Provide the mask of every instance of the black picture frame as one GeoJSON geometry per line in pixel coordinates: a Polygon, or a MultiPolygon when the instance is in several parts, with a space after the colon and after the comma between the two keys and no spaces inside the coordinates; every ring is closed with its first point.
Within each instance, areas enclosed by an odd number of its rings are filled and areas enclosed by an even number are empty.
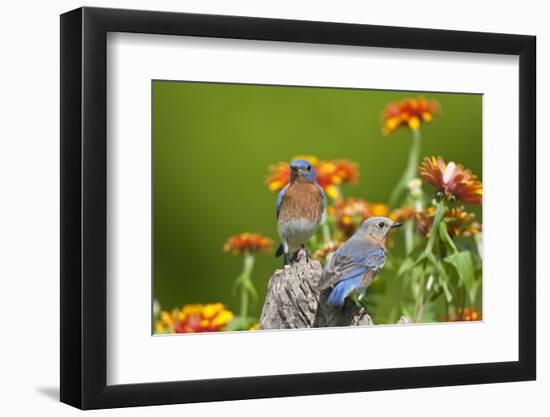
{"type": "Polygon", "coordinates": [[[61,401],[82,409],[104,408],[320,394],[532,380],[536,378],[536,135],[535,129],[536,89],[536,38],[532,36],[305,21],[162,12],[92,8],[84,7],[61,15],[61,348],[61,401]],[[507,362],[267,376],[135,384],[109,386],[106,382],[107,368],[107,284],[107,179],[106,42],[108,32],[120,32],[328,44],[517,55],[519,59],[519,215],[521,219],[519,233],[519,361],[507,362]]]}

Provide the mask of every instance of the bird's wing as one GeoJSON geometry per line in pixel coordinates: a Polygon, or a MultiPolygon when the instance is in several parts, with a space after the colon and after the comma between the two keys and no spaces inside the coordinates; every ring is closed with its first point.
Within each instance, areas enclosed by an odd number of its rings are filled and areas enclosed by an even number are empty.
{"type": "Polygon", "coordinates": [[[355,277],[349,278],[343,281],[338,282],[334,287],[329,296],[326,302],[330,305],[342,307],[344,304],[346,299],[350,293],[361,286],[363,278],[361,275],[355,277]]]}
{"type": "Polygon", "coordinates": [[[349,241],[346,244],[339,248],[329,261],[325,267],[323,273],[319,286],[321,290],[328,288],[341,281],[359,276],[363,276],[368,272],[377,273],[383,266],[386,259],[386,254],[383,248],[373,246],[365,248],[364,244],[359,245],[349,241]]]}
{"type": "Polygon", "coordinates": [[[317,185],[321,194],[322,198],[322,212],[324,213],[326,206],[326,195],[322,187],[317,183],[317,185]]]}
{"type": "Polygon", "coordinates": [[[278,195],[276,206],[276,218],[278,219],[280,211],[281,205],[282,203],[287,190],[288,190],[288,184],[282,188],[278,195]]]}

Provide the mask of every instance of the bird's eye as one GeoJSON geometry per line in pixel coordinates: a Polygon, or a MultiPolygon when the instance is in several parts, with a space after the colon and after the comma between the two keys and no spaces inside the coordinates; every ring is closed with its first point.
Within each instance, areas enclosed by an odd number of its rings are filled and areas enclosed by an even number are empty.
{"type": "Polygon", "coordinates": [[[378,225],[379,228],[384,228],[385,224],[384,222],[379,222],[378,225]]]}
{"type": "Polygon", "coordinates": [[[307,169],[308,172],[311,171],[311,165],[308,165],[306,169],[307,169]]]}

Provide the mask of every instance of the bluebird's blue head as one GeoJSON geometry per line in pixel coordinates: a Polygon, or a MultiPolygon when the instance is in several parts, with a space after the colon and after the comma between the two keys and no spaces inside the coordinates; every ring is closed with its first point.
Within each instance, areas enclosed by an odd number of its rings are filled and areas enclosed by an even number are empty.
{"type": "Polygon", "coordinates": [[[316,182],[316,173],[315,169],[311,163],[306,160],[294,160],[290,163],[291,175],[291,183],[293,183],[299,178],[304,180],[307,182],[316,182]]]}
{"type": "Polygon", "coordinates": [[[401,226],[401,223],[395,222],[388,218],[384,217],[371,217],[364,221],[355,235],[361,239],[367,239],[376,242],[383,243],[388,233],[393,229],[397,227],[401,226]]]}

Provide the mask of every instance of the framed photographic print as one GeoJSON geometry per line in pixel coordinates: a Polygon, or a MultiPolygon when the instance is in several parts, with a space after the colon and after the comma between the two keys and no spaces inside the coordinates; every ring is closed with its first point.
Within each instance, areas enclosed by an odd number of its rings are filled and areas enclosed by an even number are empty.
{"type": "Polygon", "coordinates": [[[84,409],[516,381],[536,379],[535,259],[536,240],[535,177],[535,37],[529,36],[162,12],[83,8],[61,15],[61,401],[84,409]]]}

